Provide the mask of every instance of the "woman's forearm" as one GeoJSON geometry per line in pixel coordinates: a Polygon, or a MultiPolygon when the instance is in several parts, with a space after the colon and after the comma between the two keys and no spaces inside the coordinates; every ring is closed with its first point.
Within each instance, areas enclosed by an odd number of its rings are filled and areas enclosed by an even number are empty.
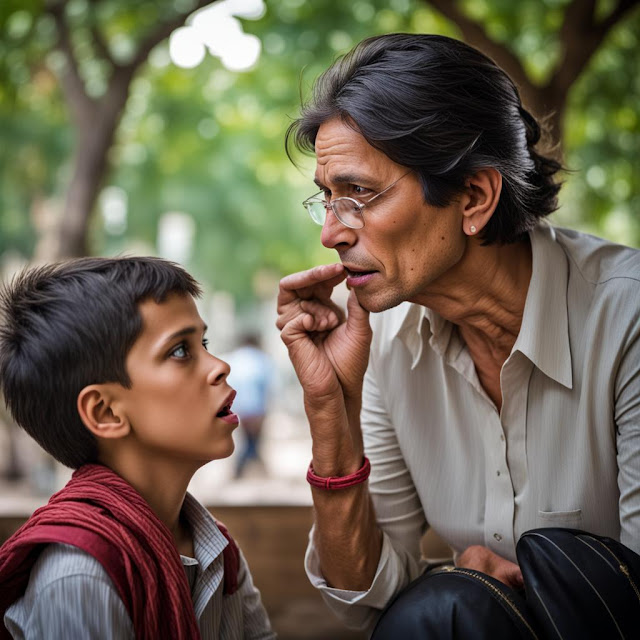
{"type": "Polygon", "coordinates": [[[382,535],[376,523],[375,514],[368,491],[368,482],[359,485],[334,491],[312,488],[315,514],[314,542],[317,550],[322,574],[329,586],[336,588],[357,591],[365,591],[369,589],[374,578],[380,557],[382,542],[382,535]]]}
{"type": "MultiPolygon", "coordinates": [[[[345,489],[330,490],[312,487],[315,515],[315,527],[314,540],[324,578],[331,587],[359,591],[368,590],[375,575],[381,552],[382,535],[377,525],[373,506],[368,490],[368,481],[345,489]]],[[[363,445],[359,422],[360,398],[345,401],[339,411],[331,411],[327,404],[320,411],[307,407],[313,442],[313,458],[312,463],[315,474],[322,477],[340,477],[354,473],[363,465],[363,445]]]]}

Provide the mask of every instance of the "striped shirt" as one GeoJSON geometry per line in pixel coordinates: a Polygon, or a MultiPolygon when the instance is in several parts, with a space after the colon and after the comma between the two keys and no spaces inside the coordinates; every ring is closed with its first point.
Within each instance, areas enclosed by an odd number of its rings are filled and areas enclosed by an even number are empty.
{"type": "MultiPolygon", "coordinates": [[[[132,621],[113,583],[98,561],[77,547],[61,544],[51,544],[46,547],[33,567],[26,593],[6,611],[4,621],[7,628],[15,639],[79,640],[112,638],[119,640],[133,640],[135,636],[132,621]]],[[[205,508],[191,495],[187,493],[182,512],[193,533],[195,558],[181,557],[191,591],[192,601],[201,635],[203,640],[275,639],[258,591],[254,585],[245,560],[241,553],[238,589],[233,595],[223,596],[223,550],[228,543],[205,508]]]]}
{"type": "Polygon", "coordinates": [[[430,526],[458,553],[472,545],[481,545],[514,562],[516,543],[521,534],[529,529],[551,526],[577,528],[614,538],[640,553],[640,252],[577,232],[540,225],[530,233],[533,263],[520,332],[500,374],[503,404],[499,413],[480,383],[470,354],[455,326],[426,307],[406,303],[372,317],[373,341],[363,393],[362,426],[366,451],[372,466],[369,488],[383,535],[382,553],[374,581],[367,592],[353,592],[329,588],[320,573],[318,557],[312,542],[307,552],[306,569],[311,580],[337,614],[354,627],[371,628],[384,605],[423,570],[419,546],[422,533],[430,526]]]}

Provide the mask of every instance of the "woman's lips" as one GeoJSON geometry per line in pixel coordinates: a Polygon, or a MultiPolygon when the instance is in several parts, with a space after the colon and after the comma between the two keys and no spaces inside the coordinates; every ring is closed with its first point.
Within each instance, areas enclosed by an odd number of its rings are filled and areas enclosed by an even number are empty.
{"type": "Polygon", "coordinates": [[[353,271],[346,269],[347,275],[346,282],[349,287],[354,287],[363,286],[369,282],[378,272],[376,271],[353,271]]]}

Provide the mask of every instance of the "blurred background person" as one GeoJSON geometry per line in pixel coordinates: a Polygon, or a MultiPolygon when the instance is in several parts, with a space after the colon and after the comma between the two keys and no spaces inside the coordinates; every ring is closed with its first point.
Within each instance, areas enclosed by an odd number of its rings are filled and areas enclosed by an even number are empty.
{"type": "Polygon", "coordinates": [[[236,461],[235,478],[242,477],[249,463],[254,461],[264,473],[265,467],[260,457],[259,448],[262,430],[267,413],[270,393],[274,376],[274,367],[270,357],[261,348],[259,334],[248,331],[241,339],[239,347],[226,357],[231,367],[230,377],[237,394],[234,403],[235,410],[240,417],[240,431],[244,439],[236,461]]]}

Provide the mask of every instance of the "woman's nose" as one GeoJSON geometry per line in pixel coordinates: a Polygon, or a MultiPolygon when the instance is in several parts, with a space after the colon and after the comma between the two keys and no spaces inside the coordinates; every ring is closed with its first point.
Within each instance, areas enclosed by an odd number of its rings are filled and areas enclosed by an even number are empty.
{"type": "Polygon", "coordinates": [[[324,246],[331,249],[335,249],[339,245],[346,245],[350,246],[354,244],[355,238],[355,234],[354,230],[344,225],[339,221],[331,208],[328,208],[322,230],[321,237],[321,241],[324,246]]]}

